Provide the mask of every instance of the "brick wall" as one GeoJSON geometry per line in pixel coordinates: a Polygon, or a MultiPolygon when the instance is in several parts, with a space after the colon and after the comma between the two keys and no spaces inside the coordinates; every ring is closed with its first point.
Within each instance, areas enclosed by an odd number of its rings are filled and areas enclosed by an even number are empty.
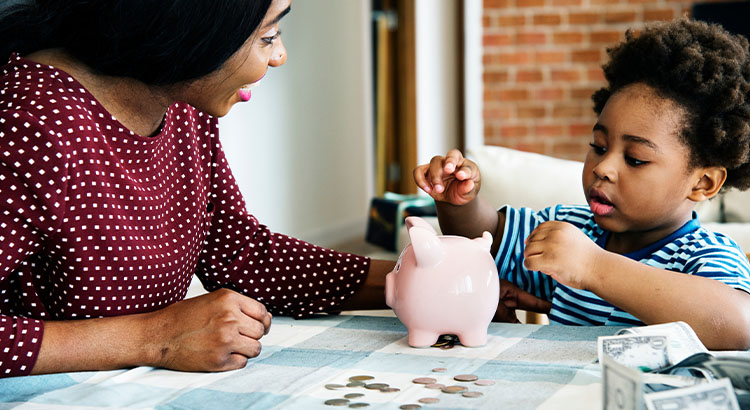
{"type": "Polygon", "coordinates": [[[624,33],[627,28],[639,29],[647,21],[668,20],[689,13],[693,1],[679,0],[483,0],[484,131],[486,145],[498,145],[570,159],[582,160],[590,142],[591,130],[596,118],[590,95],[605,84],[600,66],[607,60],[606,48],[624,39],[624,33]]]}

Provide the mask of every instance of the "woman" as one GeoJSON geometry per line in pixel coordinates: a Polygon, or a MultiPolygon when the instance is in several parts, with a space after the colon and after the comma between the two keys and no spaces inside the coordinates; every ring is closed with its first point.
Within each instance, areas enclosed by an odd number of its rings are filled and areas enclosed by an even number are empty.
{"type": "Polygon", "coordinates": [[[3,196],[0,290],[0,373],[5,376],[150,365],[182,370],[209,371],[239,368],[260,352],[259,340],[269,329],[272,313],[301,317],[326,310],[383,307],[382,280],[393,264],[324,249],[269,231],[247,212],[217,139],[217,118],[226,114],[234,103],[250,100],[250,87],[264,76],[268,68],[282,65],[287,57],[277,24],[290,9],[290,0],[262,0],[138,2],[127,0],[62,2],[41,0],[7,10],[0,26],[5,61],[1,78],[0,150],[5,155],[0,172],[0,190],[3,196]],[[211,293],[182,302],[194,272],[211,293]]]}
{"type": "MultiPolygon", "coordinates": [[[[261,351],[259,339],[270,330],[271,314],[305,317],[317,312],[384,308],[383,279],[395,264],[328,250],[270,231],[247,212],[218,140],[217,120],[235,104],[251,99],[251,89],[270,68],[282,65],[287,60],[278,25],[291,8],[291,0],[175,0],[155,2],[124,0],[36,0],[6,9],[0,22],[0,57],[8,61],[0,75],[0,295],[0,373],[3,377],[56,372],[114,369],[144,365],[191,371],[215,371],[241,368],[261,351]],[[193,273],[210,293],[183,301],[193,273]]],[[[505,289],[507,297],[514,300],[513,288],[505,289]]]]}

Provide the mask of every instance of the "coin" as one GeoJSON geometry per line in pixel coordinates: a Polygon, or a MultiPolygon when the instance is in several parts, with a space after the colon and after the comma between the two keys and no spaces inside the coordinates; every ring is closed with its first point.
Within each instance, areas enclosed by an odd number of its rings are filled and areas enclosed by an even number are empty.
{"type": "Polygon", "coordinates": [[[349,400],[345,399],[329,399],[324,402],[324,404],[331,406],[345,406],[349,404],[349,400]]]}
{"type": "Polygon", "coordinates": [[[359,402],[357,403],[353,403],[348,406],[350,408],[360,408],[369,407],[370,405],[369,403],[359,402]]]}
{"type": "Polygon", "coordinates": [[[358,376],[353,376],[349,378],[349,381],[363,381],[375,379],[374,378],[373,376],[365,375],[356,375],[358,376]]]}
{"type": "Polygon", "coordinates": [[[442,392],[452,394],[461,393],[467,390],[467,388],[466,387],[454,385],[455,386],[448,386],[441,389],[442,392]]]}
{"type": "Polygon", "coordinates": [[[452,344],[446,344],[448,345],[440,346],[440,349],[445,349],[443,350],[451,349],[455,346],[452,344]]]}
{"type": "Polygon", "coordinates": [[[367,384],[364,386],[366,389],[377,390],[381,390],[389,387],[389,385],[384,383],[369,383],[371,384],[367,384]]]}
{"type": "Polygon", "coordinates": [[[413,410],[420,409],[421,407],[420,405],[416,404],[404,404],[399,407],[399,409],[406,410],[413,410]]]}
{"type": "Polygon", "coordinates": [[[433,397],[424,397],[426,398],[421,398],[418,400],[420,403],[429,404],[434,404],[439,402],[440,400],[439,398],[433,397]]]}
{"type": "Polygon", "coordinates": [[[339,384],[326,384],[325,387],[326,389],[333,390],[344,388],[346,386],[339,384]]]}
{"type": "Polygon", "coordinates": [[[361,381],[352,381],[348,383],[347,382],[346,387],[360,387],[365,386],[365,383],[361,381]]]}
{"type": "Polygon", "coordinates": [[[483,379],[482,379],[474,382],[475,385],[482,386],[491,386],[495,384],[495,382],[491,380],[483,379]]]}
{"type": "Polygon", "coordinates": [[[431,372],[442,373],[447,371],[447,369],[445,368],[435,368],[431,370],[433,371],[431,372]]]}
{"type": "Polygon", "coordinates": [[[398,388],[388,387],[380,390],[380,391],[384,393],[389,393],[398,392],[401,390],[398,388]]]}
{"type": "Polygon", "coordinates": [[[344,398],[349,399],[350,399],[362,397],[365,395],[362,393],[351,393],[344,395],[344,398]]]}
{"type": "Polygon", "coordinates": [[[472,398],[477,398],[483,396],[483,393],[475,391],[465,391],[467,392],[463,392],[462,395],[463,397],[472,398]]]}
{"type": "Polygon", "coordinates": [[[445,387],[445,385],[444,384],[436,383],[433,383],[425,385],[425,387],[431,389],[435,389],[439,390],[445,387]]]}
{"type": "Polygon", "coordinates": [[[436,383],[437,380],[433,378],[427,377],[420,377],[412,380],[413,383],[418,384],[429,384],[436,383]]]}
{"type": "Polygon", "coordinates": [[[454,376],[454,380],[464,382],[476,381],[479,378],[475,375],[469,374],[461,374],[454,376]]]}

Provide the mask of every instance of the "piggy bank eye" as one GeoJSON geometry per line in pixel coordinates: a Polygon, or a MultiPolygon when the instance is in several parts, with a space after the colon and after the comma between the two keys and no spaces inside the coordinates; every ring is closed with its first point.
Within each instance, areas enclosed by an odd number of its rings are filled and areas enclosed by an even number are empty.
{"type": "Polygon", "coordinates": [[[395,270],[398,271],[400,271],[401,263],[400,261],[399,261],[396,266],[395,270]]]}

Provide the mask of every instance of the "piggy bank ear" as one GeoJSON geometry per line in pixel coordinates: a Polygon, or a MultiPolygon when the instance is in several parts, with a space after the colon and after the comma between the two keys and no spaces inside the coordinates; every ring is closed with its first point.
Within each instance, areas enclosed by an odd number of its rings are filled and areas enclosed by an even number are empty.
{"type": "Polygon", "coordinates": [[[426,229],[419,226],[415,226],[409,229],[409,233],[411,244],[416,258],[417,266],[422,268],[435,266],[443,260],[445,252],[442,243],[433,229],[426,229]]]}
{"type": "Polygon", "coordinates": [[[406,226],[408,231],[413,227],[421,227],[430,231],[437,235],[437,233],[433,227],[433,226],[423,219],[419,217],[414,216],[410,216],[405,219],[406,226]]]}
{"type": "Polygon", "coordinates": [[[481,248],[487,251],[488,252],[490,252],[493,239],[492,235],[488,231],[484,231],[482,237],[473,239],[473,241],[479,244],[481,248]]]}

